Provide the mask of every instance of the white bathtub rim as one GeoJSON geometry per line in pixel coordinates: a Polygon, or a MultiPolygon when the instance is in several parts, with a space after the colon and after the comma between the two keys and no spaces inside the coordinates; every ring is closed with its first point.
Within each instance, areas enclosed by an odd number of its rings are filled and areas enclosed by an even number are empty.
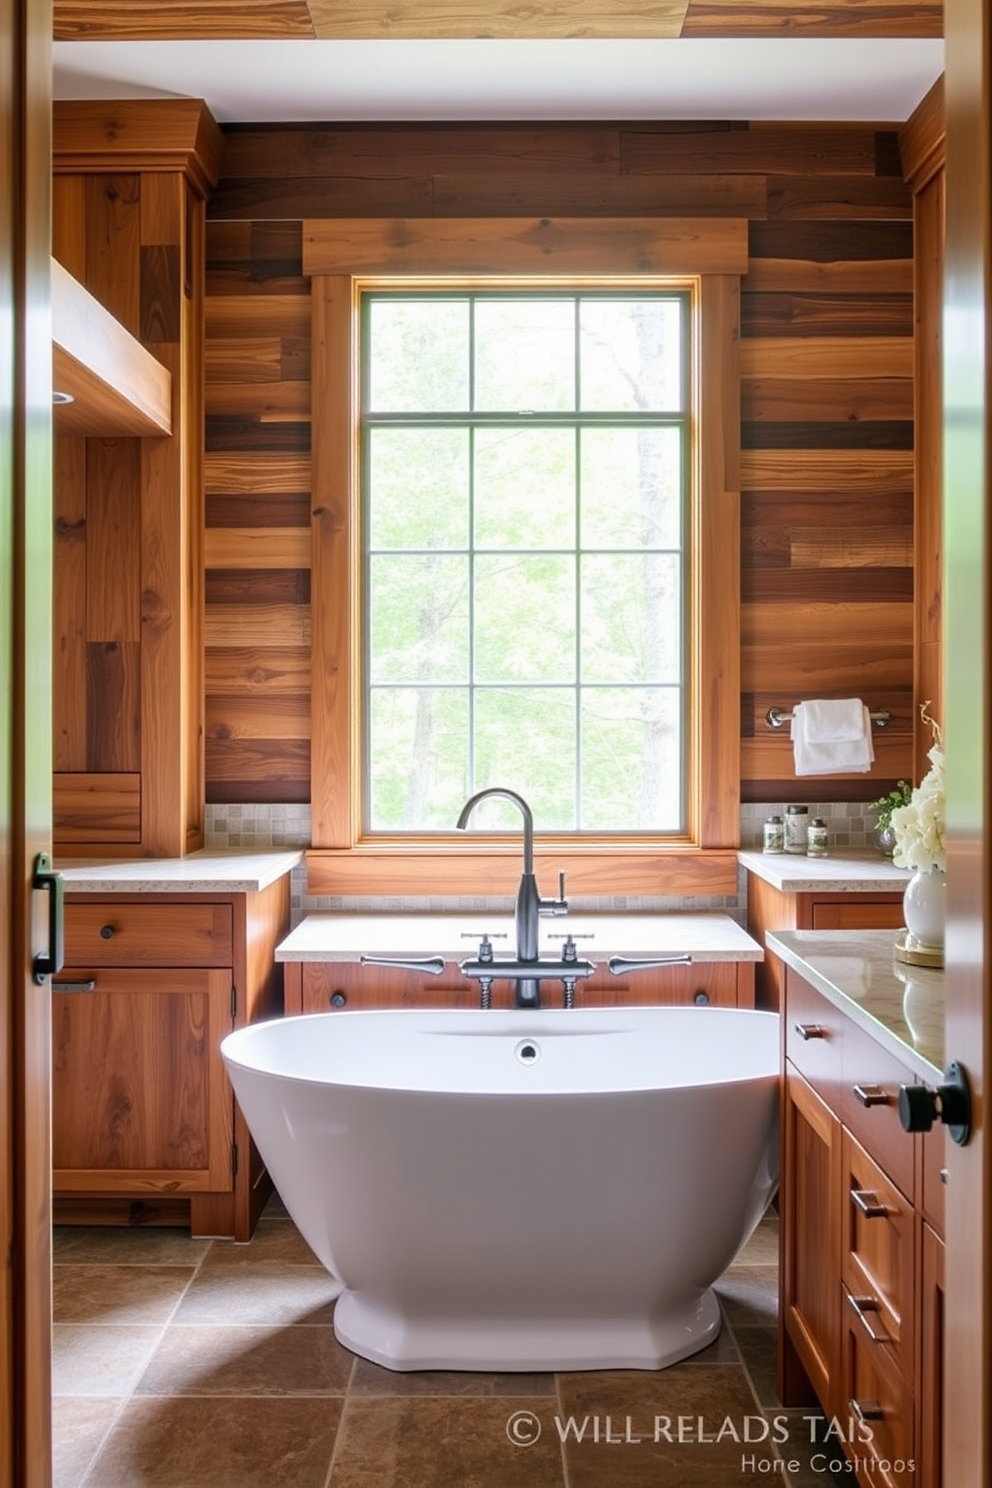
{"type": "MultiPolygon", "coordinates": [[[[231,1031],[220,1043],[225,1065],[303,1088],[409,1095],[533,1098],[628,1096],[779,1079],[778,1013],[752,1009],[672,1005],[666,1006],[522,1010],[432,1009],[359,1009],[262,1020],[231,1031]],[[707,1069],[701,1078],[690,1068],[683,1066],[677,1079],[656,1079],[590,1086],[580,1083],[540,1088],[507,1085],[474,1087],[460,1081],[449,1086],[400,1080],[362,1078],[358,1073],[306,1073],[264,1061],[265,1040],[282,1036],[274,1030],[286,1029],[287,1040],[298,1036],[304,1027],[327,1034],[333,1027],[346,1028],[388,1019],[392,1026],[409,1026],[411,1038],[422,1036],[437,1024],[437,1033],[465,1033],[445,1023],[484,1022],[484,1036],[522,1042],[561,1035],[553,1027],[541,1026],[549,1018],[572,1037],[603,1038],[611,1033],[628,1034],[664,1021],[673,1014],[732,1027],[734,1020],[761,1021],[777,1030],[757,1068],[719,1070],[707,1069]],[[611,1027],[608,1019],[630,1020],[626,1028],[611,1027]]],[[[540,1059],[528,1069],[513,1070],[516,1079],[534,1074],[534,1085],[539,1084],[540,1059]]]]}

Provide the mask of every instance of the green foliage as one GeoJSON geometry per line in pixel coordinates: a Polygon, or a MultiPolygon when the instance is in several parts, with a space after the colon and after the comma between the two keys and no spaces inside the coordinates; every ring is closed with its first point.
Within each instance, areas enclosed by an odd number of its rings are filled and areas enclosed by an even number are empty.
{"type": "Polygon", "coordinates": [[[893,790],[868,804],[869,808],[877,812],[877,825],[881,830],[890,826],[892,812],[898,808],[909,803],[912,793],[912,788],[907,781],[900,779],[893,790]]]}

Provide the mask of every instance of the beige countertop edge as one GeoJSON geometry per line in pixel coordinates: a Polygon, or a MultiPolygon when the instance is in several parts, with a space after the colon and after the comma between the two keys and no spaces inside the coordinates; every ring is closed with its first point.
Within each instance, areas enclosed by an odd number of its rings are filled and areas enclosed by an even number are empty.
{"type": "MultiPolygon", "coordinates": [[[[492,935],[496,958],[513,953],[513,917],[482,914],[433,914],[308,915],[275,950],[278,962],[352,962],[369,953],[393,957],[421,957],[440,954],[455,962],[475,955],[482,932],[492,935]]],[[[541,955],[555,955],[566,932],[576,934],[578,955],[598,961],[615,954],[637,957],[689,954],[698,962],[761,962],[764,950],[729,916],[717,913],[688,915],[579,915],[541,921],[541,955]],[[587,937],[590,929],[603,938],[591,943],[587,937]]]]}
{"type": "Polygon", "coordinates": [[[907,987],[894,968],[892,948],[897,932],[890,930],[859,931],[779,931],[766,934],[767,949],[779,957],[882,1046],[905,1063],[927,1084],[940,1083],[944,1062],[944,971],[905,966],[899,968],[924,1006],[915,1031],[906,1018],[907,987]]]}
{"type": "Polygon", "coordinates": [[[825,858],[810,858],[803,854],[765,854],[759,850],[740,850],[738,860],[745,869],[781,891],[788,892],[837,892],[844,893],[901,892],[911,877],[910,871],[898,868],[879,854],[872,852],[831,855],[825,858]]]}
{"type": "Polygon", "coordinates": [[[302,859],[302,851],[297,849],[246,851],[233,849],[228,851],[200,851],[183,858],[103,861],[63,861],[58,866],[67,893],[204,893],[259,892],[290,872],[302,859]]]}

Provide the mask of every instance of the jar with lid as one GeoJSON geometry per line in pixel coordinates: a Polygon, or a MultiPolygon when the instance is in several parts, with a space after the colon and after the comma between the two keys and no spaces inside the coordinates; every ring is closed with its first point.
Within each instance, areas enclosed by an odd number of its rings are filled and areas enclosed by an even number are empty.
{"type": "Polygon", "coordinates": [[[827,826],[822,818],[814,818],[809,825],[807,832],[807,855],[813,857],[824,857],[828,855],[829,840],[827,826]]]}
{"type": "Polygon", "coordinates": [[[780,853],[784,851],[785,835],[784,823],[781,815],[770,815],[763,824],[763,845],[762,849],[764,853],[780,853]]]}
{"type": "Polygon", "coordinates": [[[808,843],[808,831],[809,813],[807,805],[791,804],[786,807],[784,849],[786,853],[806,854],[808,843]]]}

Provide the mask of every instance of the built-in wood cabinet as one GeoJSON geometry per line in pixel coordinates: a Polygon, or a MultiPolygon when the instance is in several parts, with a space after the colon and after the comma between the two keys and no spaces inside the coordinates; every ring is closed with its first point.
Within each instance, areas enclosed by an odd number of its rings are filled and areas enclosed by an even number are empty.
{"type": "Polygon", "coordinates": [[[66,894],[65,963],[52,985],[53,1184],[56,1218],[65,1222],[188,1223],[193,1234],[249,1239],[270,1187],[223,1068],[219,1043],[232,1028],[282,1011],[282,976],[272,954],[289,923],[289,872],[257,892],[66,894]]]}
{"type": "MultiPolygon", "coordinates": [[[[876,890],[837,891],[779,888],[752,872],[747,873],[747,931],[764,946],[767,932],[785,930],[828,930],[897,929],[903,926],[903,888],[880,888],[876,890]]],[[[784,968],[778,957],[766,948],[765,956],[756,973],[756,1000],[759,1008],[777,1011],[783,1006],[784,968]]]]}
{"type": "Polygon", "coordinates": [[[205,197],[219,172],[223,141],[219,129],[201,102],[186,99],[57,102],[53,116],[53,315],[56,369],[80,399],[57,415],[54,457],[54,540],[53,840],[60,856],[178,857],[203,844],[203,393],[205,197]],[[113,384],[124,358],[134,372],[130,405],[113,384]],[[73,331],[64,306],[67,298],[85,328],[73,331]],[[133,422],[135,381],[144,416],[133,422]]]}
{"type": "MultiPolygon", "coordinates": [[[[286,1013],[308,1013],[367,1008],[408,1007],[472,1008],[479,1005],[479,985],[462,976],[455,961],[446,962],[443,974],[435,976],[387,967],[365,967],[355,960],[285,962],[286,1013]]],[[[604,966],[575,986],[575,1007],[630,1005],[685,1004],[724,1006],[753,1006],[754,963],[722,961],[670,966],[621,976],[611,975],[604,966]]],[[[547,977],[542,983],[542,1001],[549,1007],[562,1005],[562,982],[547,977]]],[[[493,1007],[512,1007],[512,985],[496,979],[492,991],[493,1007]]]]}
{"type": "Polygon", "coordinates": [[[852,1423],[846,1449],[861,1488],[939,1488],[943,1285],[942,1201],[943,1127],[922,1135],[907,1135],[898,1121],[898,1088],[920,1081],[910,1059],[901,1060],[789,967],[785,970],[781,1217],[780,1394],[785,1405],[808,1403],[812,1393],[829,1416],[852,1423]]]}

